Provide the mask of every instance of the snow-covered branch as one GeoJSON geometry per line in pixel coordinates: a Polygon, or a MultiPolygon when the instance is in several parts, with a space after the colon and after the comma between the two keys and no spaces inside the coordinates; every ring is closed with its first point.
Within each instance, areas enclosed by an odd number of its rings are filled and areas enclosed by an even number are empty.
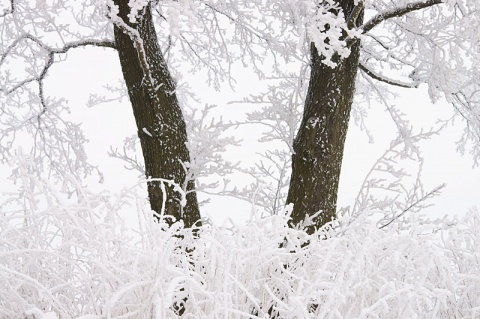
{"type": "Polygon", "coordinates": [[[386,20],[397,17],[400,17],[411,12],[427,8],[445,2],[444,0],[427,0],[423,1],[419,1],[406,4],[405,6],[395,7],[379,13],[366,22],[361,28],[363,33],[367,33],[375,27],[386,20]]]}
{"type": "Polygon", "coordinates": [[[404,83],[394,80],[380,74],[377,74],[362,63],[359,63],[359,69],[369,76],[378,81],[383,82],[390,85],[406,88],[414,88],[418,87],[419,83],[404,83]]]}

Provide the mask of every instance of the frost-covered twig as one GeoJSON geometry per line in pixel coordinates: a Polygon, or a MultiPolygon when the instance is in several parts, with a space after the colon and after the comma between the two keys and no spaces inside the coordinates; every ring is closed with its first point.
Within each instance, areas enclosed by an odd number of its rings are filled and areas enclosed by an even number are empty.
{"type": "Polygon", "coordinates": [[[408,212],[409,212],[415,207],[419,205],[419,204],[432,197],[437,196],[446,185],[442,184],[423,196],[406,208],[392,219],[388,222],[380,226],[379,229],[382,229],[386,227],[392,223],[397,220],[408,212]]]}

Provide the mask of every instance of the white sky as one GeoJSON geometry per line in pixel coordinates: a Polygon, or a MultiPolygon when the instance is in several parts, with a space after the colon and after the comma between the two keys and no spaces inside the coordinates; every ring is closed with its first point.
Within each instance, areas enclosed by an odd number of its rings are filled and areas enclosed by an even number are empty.
{"type": "MultiPolygon", "coordinates": [[[[121,147],[124,138],[136,133],[133,116],[128,99],[124,98],[122,103],[116,102],[100,105],[90,109],[85,106],[89,94],[93,92],[102,92],[102,86],[109,84],[117,85],[120,74],[120,69],[116,53],[112,50],[92,49],[80,49],[69,53],[67,61],[58,64],[51,68],[47,85],[47,94],[64,97],[70,101],[71,118],[83,122],[82,127],[90,141],[86,151],[90,160],[104,171],[106,180],[104,185],[90,185],[95,189],[110,189],[114,191],[136,183],[138,174],[124,169],[120,161],[111,159],[106,155],[111,145],[121,147]]],[[[423,174],[427,190],[443,183],[448,184],[441,196],[435,199],[436,206],[428,209],[428,213],[440,216],[444,214],[464,214],[472,205],[480,206],[480,170],[472,168],[473,161],[468,155],[463,157],[456,153],[454,141],[458,139],[462,128],[456,127],[447,130],[441,135],[423,144],[426,164],[423,174]]],[[[352,204],[365,175],[379,155],[384,152],[395,132],[393,124],[389,119],[383,106],[373,105],[370,112],[369,127],[375,138],[375,144],[369,144],[367,136],[354,125],[350,126],[344,160],[339,197],[339,206],[352,204]]],[[[437,117],[446,118],[451,115],[450,107],[444,103],[431,104],[425,92],[418,90],[408,92],[399,99],[391,102],[409,115],[414,125],[421,125],[429,121],[433,123],[437,117]]],[[[205,210],[218,224],[227,216],[237,221],[249,219],[250,205],[237,201],[223,198],[215,199],[205,210]]],[[[227,112],[239,112],[239,105],[225,105],[225,93],[215,92],[213,88],[200,87],[205,103],[218,104],[227,112]]],[[[237,90],[238,98],[259,86],[254,77],[245,72],[242,79],[237,79],[238,83],[244,83],[237,90]]],[[[260,150],[250,146],[246,146],[236,151],[234,156],[243,156],[247,159],[260,150]]],[[[255,139],[255,130],[246,139],[255,139]]],[[[8,172],[8,166],[2,166],[2,173],[8,172]]],[[[194,84],[190,85],[195,90],[194,84]]]]}

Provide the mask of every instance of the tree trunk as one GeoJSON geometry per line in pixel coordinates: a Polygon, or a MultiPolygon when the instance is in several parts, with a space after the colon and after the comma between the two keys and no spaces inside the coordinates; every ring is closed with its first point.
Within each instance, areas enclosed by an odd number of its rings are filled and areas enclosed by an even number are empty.
{"type": "MultiPolygon", "coordinates": [[[[311,47],[311,75],[301,124],[293,145],[294,153],[292,157],[292,172],[287,202],[294,204],[290,226],[294,227],[299,225],[307,217],[319,212],[318,216],[313,219],[313,225],[308,226],[306,230],[309,234],[335,218],[338,187],[346,135],[348,127],[355,86],[355,82],[359,59],[360,40],[350,40],[351,55],[342,60],[336,57],[337,66],[332,68],[322,63],[322,58],[312,42],[311,47]]],[[[340,4],[347,20],[354,8],[354,0],[340,0],[340,4]]],[[[361,23],[363,16],[363,11],[355,22],[361,23]]]]}
{"type": "MultiPolygon", "coordinates": [[[[152,210],[159,214],[171,215],[177,220],[183,220],[186,227],[192,227],[195,223],[199,224],[200,217],[197,198],[194,188],[194,180],[186,180],[186,172],[183,163],[188,163],[190,159],[187,143],[186,125],[177,99],[175,84],[171,76],[159,46],[152,18],[150,6],[146,6],[143,14],[135,24],[129,22],[127,16],[130,12],[127,0],[113,0],[119,8],[119,17],[124,21],[115,23],[114,29],[115,41],[119,56],[123,74],[132,106],[140,140],[145,164],[145,173],[148,180],[148,194],[152,210]],[[182,200],[182,196],[172,184],[152,179],[171,180],[187,192],[186,203],[182,200]]],[[[167,223],[173,223],[167,219],[167,223]]]]}

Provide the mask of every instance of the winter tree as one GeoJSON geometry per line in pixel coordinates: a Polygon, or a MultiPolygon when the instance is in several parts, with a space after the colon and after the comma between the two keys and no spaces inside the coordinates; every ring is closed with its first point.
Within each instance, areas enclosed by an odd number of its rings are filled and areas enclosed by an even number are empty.
{"type": "MultiPolygon", "coordinates": [[[[291,226],[297,226],[309,216],[316,214],[309,232],[334,219],[344,144],[356,88],[359,96],[378,93],[381,84],[415,88],[426,82],[432,99],[447,98],[467,125],[461,148],[471,142],[474,159],[479,155],[475,146],[479,139],[478,110],[478,5],[473,1],[398,1],[394,3],[373,1],[254,1],[250,3],[213,1],[186,2],[182,1],[90,1],[80,5],[67,1],[11,1],[3,4],[1,64],[2,76],[2,154],[4,162],[11,153],[15,139],[20,132],[30,133],[35,142],[32,152],[38,165],[59,177],[68,172],[77,175],[92,173],[96,169],[84,160],[81,129],[77,124],[62,120],[61,111],[66,108],[65,102],[50,99],[43,86],[52,66],[61,61],[67,52],[80,47],[93,46],[117,50],[140,139],[151,207],[157,216],[166,214],[190,227],[201,219],[195,189],[195,180],[202,170],[191,157],[188,147],[187,126],[171,68],[188,59],[197,68],[206,68],[211,81],[216,85],[235,76],[229,72],[231,65],[239,60],[248,63],[260,73],[266,74],[258,65],[263,56],[275,57],[277,75],[287,76],[280,60],[295,62],[301,72],[294,72],[301,81],[294,82],[293,88],[284,90],[290,95],[299,97],[294,104],[290,98],[271,105],[277,114],[288,106],[290,113],[280,119],[287,133],[279,137],[272,133],[271,139],[279,138],[287,144],[292,154],[292,170],[286,203],[293,203],[291,226]],[[297,116],[299,106],[303,108],[300,123],[297,116]]],[[[408,127],[397,118],[399,134],[408,139],[408,127]]],[[[267,109],[261,122],[270,121],[267,109]]]]}
{"type": "Polygon", "coordinates": [[[362,1],[356,0],[149,1],[145,0],[10,0],[1,2],[0,87],[0,155],[3,162],[14,162],[13,177],[22,185],[0,201],[0,316],[8,318],[175,318],[181,315],[200,318],[476,318],[480,308],[479,234],[480,222],[478,210],[472,209],[465,218],[430,221],[417,213],[423,202],[439,190],[425,191],[417,178],[411,191],[399,183],[405,174],[395,164],[404,159],[417,160],[417,140],[429,137],[437,131],[414,132],[399,110],[389,105],[390,87],[414,88],[426,86],[432,100],[446,99],[466,126],[458,150],[470,152],[475,163],[479,160],[480,125],[479,84],[480,4],[475,0],[362,1]],[[113,92],[130,99],[144,163],[127,153],[111,152],[145,176],[150,209],[145,215],[143,203],[127,188],[117,196],[92,192],[82,185],[83,177],[101,173],[85,159],[85,138],[79,124],[67,119],[68,102],[51,97],[45,82],[70,52],[86,47],[117,52],[125,86],[113,92]],[[270,215],[232,229],[219,228],[203,223],[201,236],[191,228],[201,225],[197,193],[209,187],[247,199],[252,197],[252,190],[230,190],[227,185],[202,185],[202,177],[221,176],[238,167],[224,162],[220,153],[237,139],[222,136],[223,130],[257,122],[267,128],[261,139],[274,145],[255,168],[240,171],[254,178],[255,202],[270,215]],[[341,164],[350,115],[363,127],[364,106],[371,98],[384,102],[398,130],[398,136],[371,170],[350,213],[335,218],[341,164]],[[209,107],[191,112],[182,97],[189,93],[175,81],[182,72],[199,72],[216,90],[235,85],[235,66],[242,63],[270,84],[266,91],[242,101],[259,107],[244,122],[210,122],[209,107]],[[130,232],[119,210],[127,203],[137,208],[138,228],[130,232]],[[393,200],[375,201],[369,193],[374,188],[397,192],[393,200]],[[394,179],[387,186],[369,176],[386,173],[394,179]],[[372,210],[381,212],[380,221],[372,220],[372,210]],[[24,143],[28,146],[24,154],[17,147],[24,143]],[[261,183],[273,185],[271,189],[258,187],[261,183]],[[406,196],[397,200],[402,189],[406,196]]]}
{"type": "MultiPolygon", "coordinates": [[[[479,96],[478,49],[478,4],[467,1],[403,1],[389,2],[367,1],[323,1],[319,4],[306,1],[293,8],[283,3],[281,14],[283,25],[290,25],[305,43],[304,50],[299,53],[310,66],[308,82],[283,83],[282,89],[293,87],[280,101],[272,97],[274,107],[266,107],[266,112],[255,114],[255,118],[267,118],[271,114],[291,113],[295,99],[287,99],[288,95],[298,95],[303,114],[295,138],[277,133],[279,129],[272,130],[273,134],[288,145],[292,154],[292,170],[286,202],[293,204],[291,226],[299,225],[309,216],[315,216],[308,227],[310,233],[335,218],[338,187],[345,140],[355,94],[358,101],[376,96],[385,103],[398,130],[397,141],[403,141],[405,153],[420,136],[415,136],[410,127],[399,111],[388,105],[388,86],[416,89],[424,83],[433,102],[443,97],[453,106],[459,117],[463,118],[467,127],[458,147],[463,152],[469,145],[474,161],[478,161],[478,143],[480,139],[478,107],[479,96]]],[[[296,131],[296,122],[285,116],[279,124],[285,132],[296,131]]],[[[362,121],[361,105],[357,101],[353,113],[362,121]]]]}

